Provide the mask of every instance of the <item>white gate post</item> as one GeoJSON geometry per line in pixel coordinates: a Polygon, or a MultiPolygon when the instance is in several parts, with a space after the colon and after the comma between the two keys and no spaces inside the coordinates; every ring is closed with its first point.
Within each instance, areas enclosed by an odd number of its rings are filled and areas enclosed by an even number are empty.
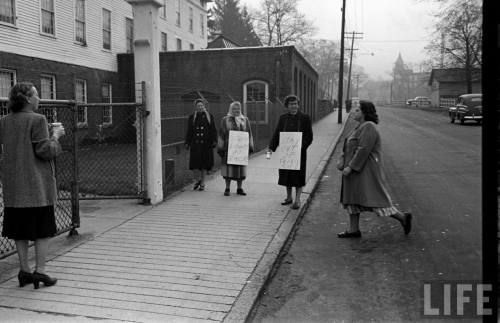
{"type": "Polygon", "coordinates": [[[163,180],[162,165],[161,128],[160,105],[159,53],[159,38],[158,23],[159,9],[162,5],[161,0],[126,0],[133,6],[134,22],[134,51],[135,83],[145,82],[145,91],[146,103],[145,107],[149,114],[144,120],[145,130],[145,164],[146,198],[152,204],[157,204],[163,200],[162,178],[163,180]]]}

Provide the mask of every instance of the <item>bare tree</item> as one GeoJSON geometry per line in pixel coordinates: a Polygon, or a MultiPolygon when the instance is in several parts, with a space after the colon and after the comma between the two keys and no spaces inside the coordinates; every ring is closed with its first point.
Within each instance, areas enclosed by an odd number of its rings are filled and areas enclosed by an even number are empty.
{"type": "Polygon", "coordinates": [[[297,0],[261,0],[260,9],[253,14],[257,32],[259,36],[267,46],[274,46],[294,44],[314,34],[316,30],[312,22],[308,21],[303,14],[297,10],[297,0]]]}

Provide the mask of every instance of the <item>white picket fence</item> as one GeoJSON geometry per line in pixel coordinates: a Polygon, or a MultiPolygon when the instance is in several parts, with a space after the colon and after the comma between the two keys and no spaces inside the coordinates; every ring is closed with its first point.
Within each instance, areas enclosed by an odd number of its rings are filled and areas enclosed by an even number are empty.
{"type": "Polygon", "coordinates": [[[455,105],[455,99],[445,98],[441,98],[440,101],[440,105],[439,103],[440,108],[447,108],[455,105]]]}

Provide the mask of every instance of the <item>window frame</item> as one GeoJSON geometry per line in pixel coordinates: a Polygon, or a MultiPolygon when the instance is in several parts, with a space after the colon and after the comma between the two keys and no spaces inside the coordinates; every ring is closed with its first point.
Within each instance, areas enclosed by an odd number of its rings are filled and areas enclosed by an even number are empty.
{"type": "Polygon", "coordinates": [[[176,50],[178,51],[182,51],[182,39],[178,37],[176,37],[176,50]]]}
{"type": "Polygon", "coordinates": [[[194,11],[192,7],[189,7],[189,25],[188,29],[190,33],[194,33],[194,11]]]}
{"type": "Polygon", "coordinates": [[[74,20],[74,31],[75,33],[74,42],[81,45],[87,45],[87,36],[86,38],[87,32],[87,25],[86,12],[87,14],[86,5],[86,0],[75,0],[74,5],[75,3],[74,20]],[[83,3],[83,21],[78,20],[79,17],[77,15],[78,10],[77,9],[77,5],[79,2],[83,3]],[[78,34],[77,29],[78,23],[82,23],[83,25],[83,40],[79,40],[78,38],[78,34]]]}
{"type": "Polygon", "coordinates": [[[1,20],[0,19],[0,24],[13,27],[12,26],[16,27],[17,19],[17,15],[16,17],[17,11],[17,1],[15,0],[7,0],[11,2],[12,8],[12,14],[10,17],[12,21],[13,22],[9,22],[1,20]]]}
{"type": "Polygon", "coordinates": [[[252,79],[254,80],[249,80],[243,83],[243,109],[244,113],[248,118],[247,96],[248,92],[247,87],[248,89],[248,85],[255,83],[263,84],[264,86],[264,101],[255,101],[258,102],[264,102],[265,104],[265,116],[264,120],[250,120],[251,123],[266,125],[269,123],[269,83],[265,81],[256,79],[252,79]]]}
{"type": "MultiPolygon", "coordinates": [[[[110,83],[102,83],[101,86],[101,101],[104,103],[112,103],[112,84],[110,83]],[[109,95],[108,99],[106,102],[105,99],[106,97],[103,96],[103,89],[106,85],[108,87],[109,95]]],[[[112,111],[112,106],[107,106],[103,105],[102,116],[102,121],[103,119],[102,125],[105,126],[111,126],[113,122],[112,111]],[[109,121],[104,121],[106,108],[109,108],[109,121]]]]}
{"type": "Polygon", "coordinates": [[[102,36],[102,45],[101,49],[105,51],[111,51],[112,49],[112,11],[106,8],[102,8],[101,13],[101,17],[102,33],[101,38],[102,36]],[[109,11],[109,30],[105,29],[104,13],[109,11]],[[109,48],[105,48],[105,33],[109,33],[109,48]]]}
{"type": "Polygon", "coordinates": [[[159,8],[160,13],[159,17],[165,20],[167,20],[167,0],[162,0],[163,4],[164,5],[159,8]]]}
{"type": "MultiPolygon", "coordinates": [[[[75,101],[80,104],[86,104],[87,102],[87,83],[85,79],[80,79],[76,78],[75,81],[75,101]],[[82,82],[83,86],[83,94],[84,100],[82,101],[78,101],[78,95],[77,97],[78,89],[77,87],[79,82],[82,82]]],[[[77,121],[77,126],[80,127],[84,127],[88,125],[87,105],[84,105],[83,106],[79,106],[78,109],[81,108],[83,109],[84,122],[80,122],[80,120],[77,121]]],[[[79,116],[78,114],[81,111],[77,110],[77,120],[79,116]]]]}
{"type": "Polygon", "coordinates": [[[39,3],[39,22],[40,26],[39,30],[40,34],[46,36],[55,38],[56,36],[56,5],[55,0],[40,0],[39,3]],[[52,29],[53,27],[53,33],[45,32],[43,29],[43,21],[44,23],[43,14],[44,10],[48,12],[51,12],[41,7],[43,1],[52,1],[53,9],[52,14],[53,24],[52,29]]]}
{"type": "MultiPolygon", "coordinates": [[[[0,73],[7,73],[11,74],[11,79],[10,81],[11,83],[7,90],[7,96],[4,97],[0,95],[0,98],[3,98],[8,99],[8,97],[10,90],[12,87],[16,82],[16,72],[17,71],[8,69],[0,68],[0,73]]],[[[0,104],[0,117],[2,117],[8,115],[9,112],[7,106],[7,102],[3,103],[5,104],[0,104]]]]}
{"type": "MultiPolygon", "coordinates": [[[[52,74],[40,74],[40,99],[52,100],[56,100],[57,95],[56,88],[56,76],[52,74]],[[52,85],[50,92],[49,98],[44,95],[44,86],[43,81],[49,79],[52,85]]],[[[53,107],[40,107],[40,112],[45,115],[49,123],[57,122],[57,109],[53,107]]]]}
{"type": "Polygon", "coordinates": [[[194,43],[190,43],[189,45],[189,49],[191,50],[195,50],[195,46],[194,43]]]}
{"type": "Polygon", "coordinates": [[[205,27],[204,23],[205,19],[203,18],[205,18],[203,13],[200,13],[200,37],[204,38],[205,36],[205,27]]]}
{"type": "Polygon", "coordinates": [[[166,52],[168,49],[168,34],[165,32],[160,32],[160,38],[161,52],[166,52]]]}
{"type": "Polygon", "coordinates": [[[173,0],[175,1],[175,5],[176,19],[175,25],[180,28],[181,26],[181,1],[179,0],[173,0]]]}
{"type": "Polygon", "coordinates": [[[125,30],[126,48],[126,52],[129,53],[133,53],[134,51],[134,47],[133,43],[134,39],[134,22],[133,18],[125,17],[125,30]],[[131,35],[129,35],[129,23],[130,21],[131,31],[131,35]]]}

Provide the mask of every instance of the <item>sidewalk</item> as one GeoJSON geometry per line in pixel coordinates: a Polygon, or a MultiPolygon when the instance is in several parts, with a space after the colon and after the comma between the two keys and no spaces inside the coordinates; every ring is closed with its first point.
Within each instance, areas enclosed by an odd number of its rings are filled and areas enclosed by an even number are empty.
{"type": "Polygon", "coordinates": [[[12,256],[0,261],[0,315],[2,322],[93,322],[100,319],[109,322],[244,322],[268,276],[277,257],[298,218],[306,209],[345,123],[348,115],[343,110],[344,124],[337,124],[337,111],[313,125],[314,140],[308,151],[307,184],[302,195],[302,207],[298,211],[279,204],[285,198],[285,189],[278,185],[277,157],[265,160],[265,154],[257,154],[249,161],[248,174],[243,186],[248,196],[235,195],[236,187],[233,181],[230,197],[223,196],[224,182],[218,174],[207,181],[205,192],[191,190],[191,186],[174,194],[161,204],[153,207],[137,205],[136,201],[124,200],[89,201],[82,203],[80,237],[68,239],[65,235],[53,239],[47,270],[59,280],[56,286],[34,290],[32,285],[19,288],[17,281],[17,255],[12,256]]]}

